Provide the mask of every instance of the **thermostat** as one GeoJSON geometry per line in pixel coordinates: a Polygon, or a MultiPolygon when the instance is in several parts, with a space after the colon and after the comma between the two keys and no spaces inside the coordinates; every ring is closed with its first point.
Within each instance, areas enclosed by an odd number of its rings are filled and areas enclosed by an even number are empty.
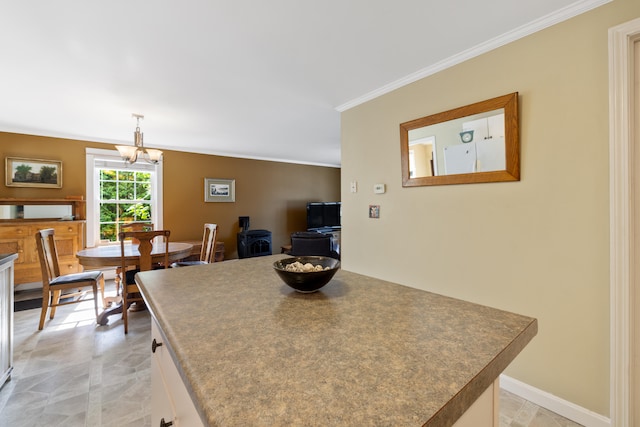
{"type": "Polygon", "coordinates": [[[374,184],[374,193],[379,194],[384,194],[386,190],[385,188],[385,184],[374,184]]]}

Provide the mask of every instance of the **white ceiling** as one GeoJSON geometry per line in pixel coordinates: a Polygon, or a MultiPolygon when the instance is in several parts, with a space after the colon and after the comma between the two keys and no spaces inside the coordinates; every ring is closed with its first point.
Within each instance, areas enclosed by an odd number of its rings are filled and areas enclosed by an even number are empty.
{"type": "Polygon", "coordinates": [[[482,0],[269,0],[125,0],[91,1],[84,0],[20,1],[1,0],[0,9],[0,131],[107,142],[132,144],[135,125],[132,113],[143,114],[142,128],[146,147],[334,166],[340,165],[340,111],[463,60],[600,5],[610,0],[482,0]]]}

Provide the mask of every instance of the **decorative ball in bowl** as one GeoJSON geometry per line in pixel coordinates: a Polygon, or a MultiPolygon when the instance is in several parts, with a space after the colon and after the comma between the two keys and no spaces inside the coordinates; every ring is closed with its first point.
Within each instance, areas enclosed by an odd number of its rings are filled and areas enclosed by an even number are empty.
{"type": "Polygon", "coordinates": [[[340,261],[331,257],[317,256],[299,256],[276,261],[273,265],[274,269],[281,279],[289,286],[301,293],[307,293],[316,292],[330,281],[338,270],[340,266],[340,261]]]}

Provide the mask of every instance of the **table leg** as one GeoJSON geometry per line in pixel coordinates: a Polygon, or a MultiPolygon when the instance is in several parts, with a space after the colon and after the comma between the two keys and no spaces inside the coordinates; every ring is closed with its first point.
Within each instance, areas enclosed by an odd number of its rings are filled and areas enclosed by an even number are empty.
{"type": "Polygon", "coordinates": [[[109,320],[108,317],[112,315],[122,313],[122,296],[116,296],[114,297],[106,297],[105,300],[110,308],[107,309],[100,313],[97,319],[97,324],[102,326],[107,325],[109,320]]]}

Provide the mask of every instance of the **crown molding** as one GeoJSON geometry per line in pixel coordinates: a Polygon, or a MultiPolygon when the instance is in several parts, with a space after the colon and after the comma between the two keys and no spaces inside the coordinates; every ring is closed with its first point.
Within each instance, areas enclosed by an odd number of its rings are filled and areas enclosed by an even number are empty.
{"type": "Polygon", "coordinates": [[[581,0],[536,20],[526,24],[511,31],[470,48],[409,75],[403,78],[399,79],[361,96],[336,107],[337,112],[343,112],[371,100],[436,73],[488,52],[492,50],[564,21],[608,3],[614,0],[581,0]]]}

